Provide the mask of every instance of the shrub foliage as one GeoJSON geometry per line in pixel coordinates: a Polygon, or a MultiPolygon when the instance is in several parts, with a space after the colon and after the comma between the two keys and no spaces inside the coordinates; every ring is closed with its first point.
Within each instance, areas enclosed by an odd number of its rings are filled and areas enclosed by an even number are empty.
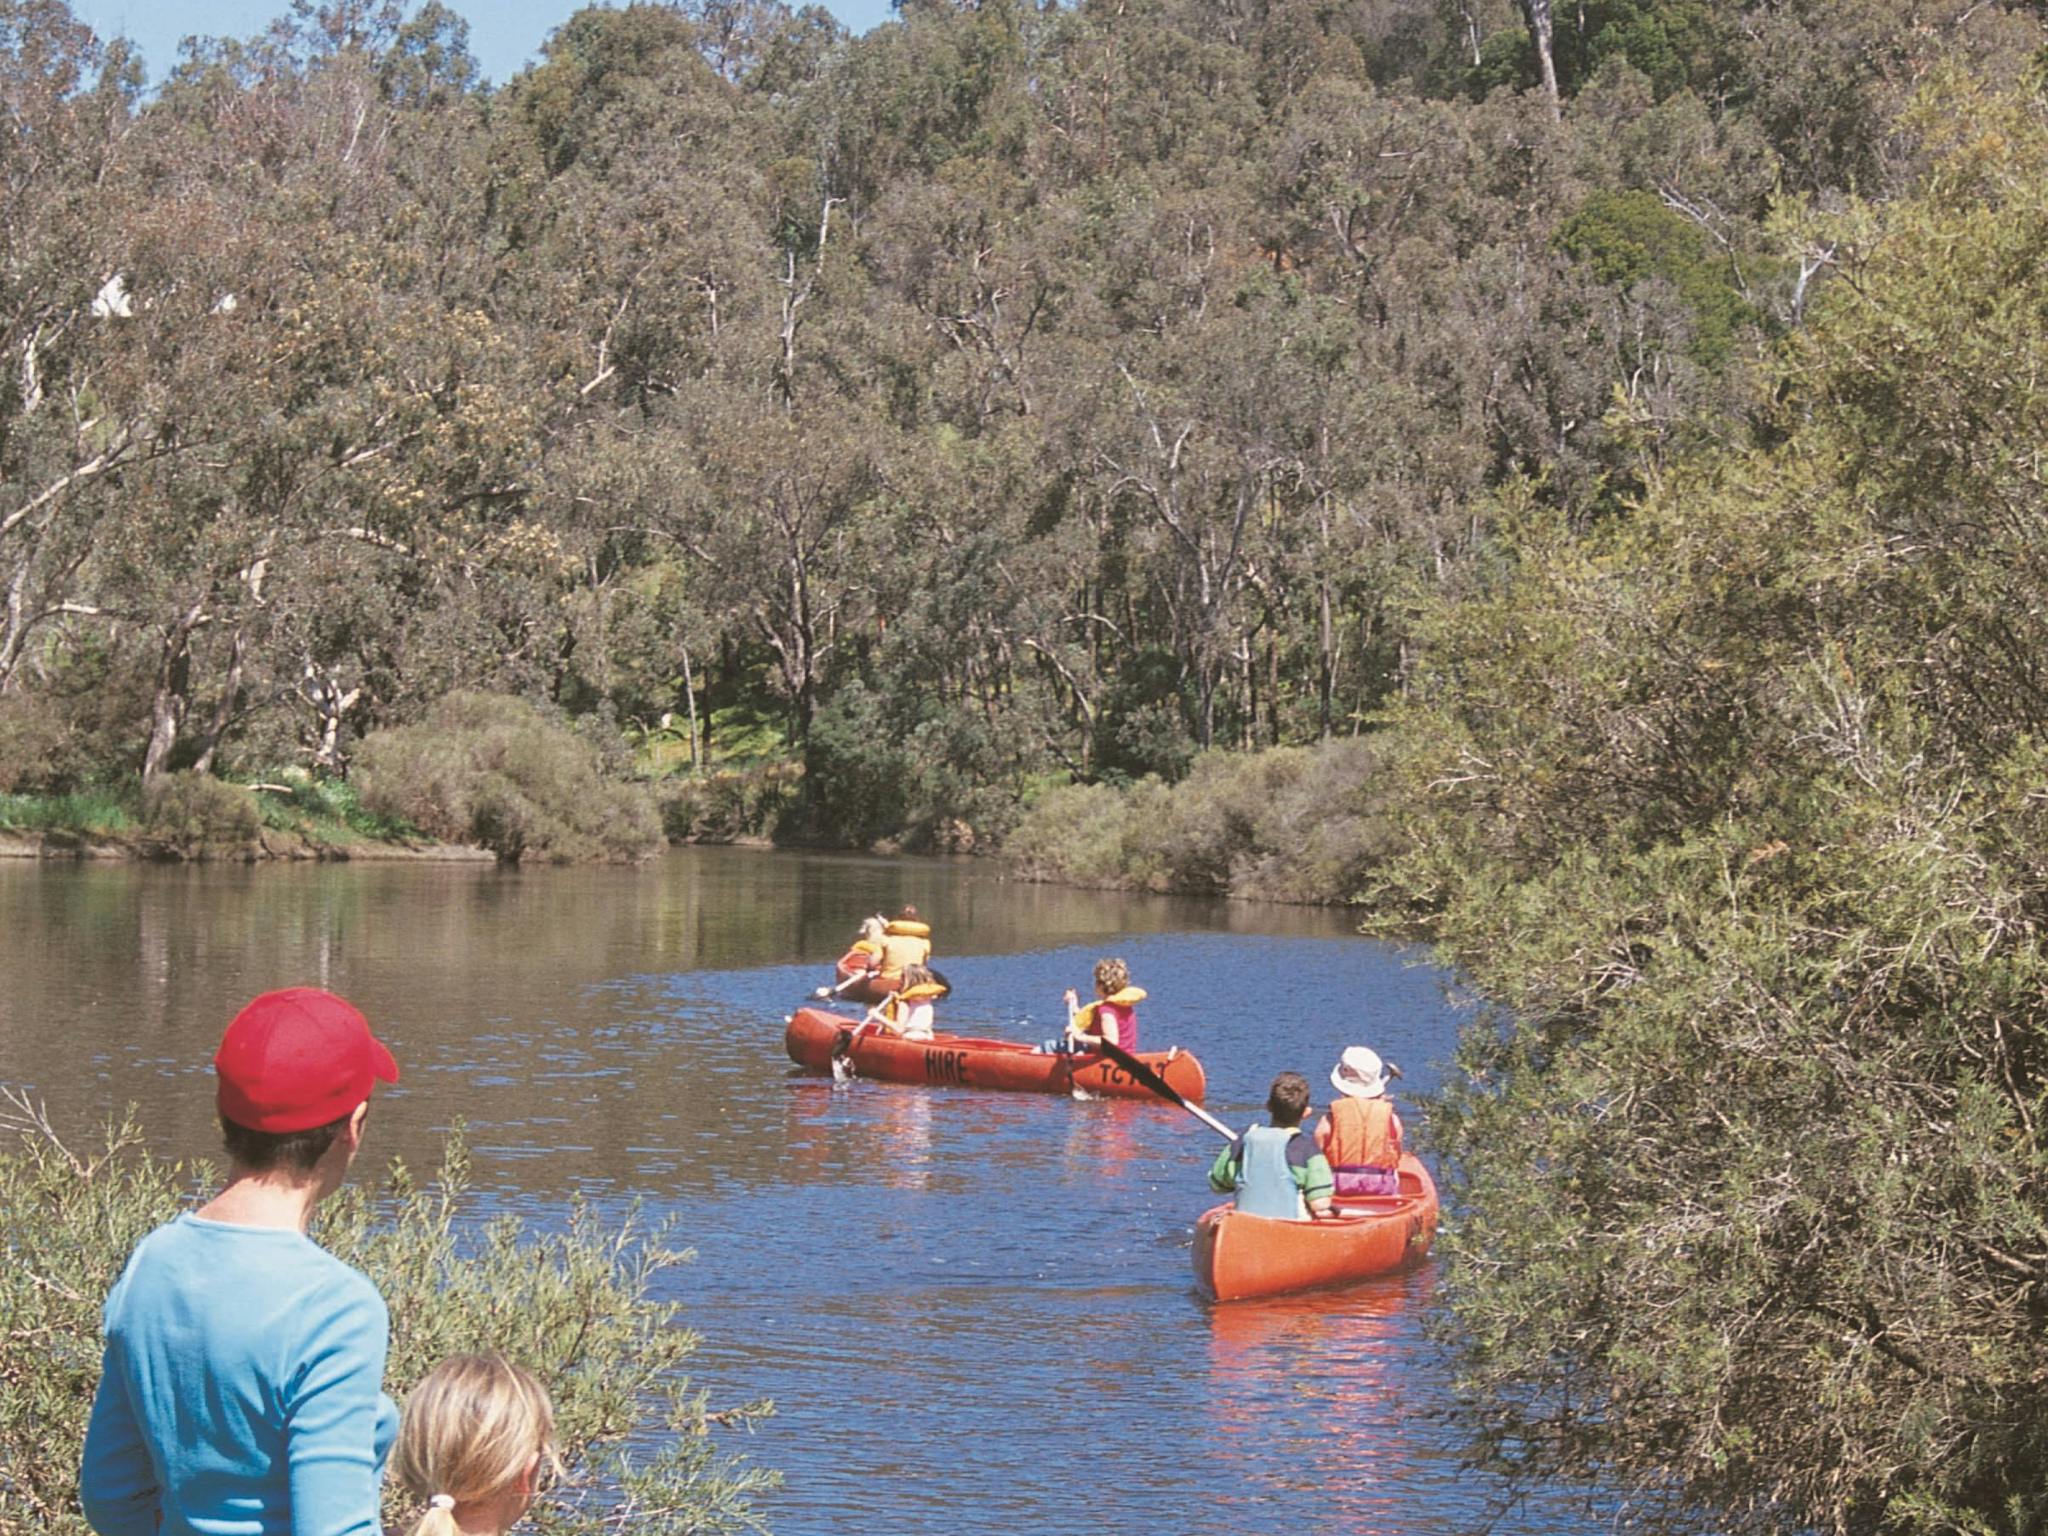
{"type": "MultiPolygon", "coordinates": [[[[569,1478],[540,1504],[529,1524],[547,1536],[613,1532],[716,1533],[761,1529],[751,1501],[774,1477],[716,1452],[707,1433],[714,1422],[746,1423],[768,1409],[761,1403],[715,1413],[679,1372],[697,1340],[651,1292],[661,1273],[690,1256],[667,1246],[663,1230],[577,1208],[562,1230],[537,1234],[510,1217],[480,1224],[470,1210],[466,1154],[458,1134],[435,1178],[423,1184],[395,1163],[379,1186],[350,1185],[321,1208],[314,1236],[330,1251],[369,1274],[389,1305],[393,1334],[385,1388],[399,1397],[437,1361],[454,1352],[499,1348],[537,1371],[553,1395],[569,1478]]],[[[100,1372],[100,1305],[139,1238],[184,1206],[210,1173],[149,1156],[133,1122],[121,1126],[87,1157],[71,1153],[27,1102],[14,1098],[0,1129],[0,1331],[0,1529],[90,1536],[78,1509],[77,1476],[88,1411],[100,1372]]],[[[387,1484],[385,1524],[396,1530],[417,1514],[396,1484],[387,1484]]]]}
{"type": "Polygon", "coordinates": [[[372,813],[408,823],[439,839],[480,844],[507,860],[642,859],[661,847],[661,823],[652,798],[642,785],[605,780],[597,750],[527,701],[510,697],[458,692],[439,702],[421,723],[375,733],[364,741],[357,764],[362,806],[372,813]]]}
{"type": "Polygon", "coordinates": [[[1187,779],[1171,787],[1150,776],[1131,785],[1075,784],[1056,787],[1037,798],[1005,846],[1016,869],[1030,877],[1113,888],[1212,893],[1314,903],[1349,901],[1390,849],[1391,826],[1377,800],[1376,747],[1370,740],[1343,738],[1312,748],[1281,748],[1249,754],[1213,753],[1197,758],[1187,779]]]}
{"type": "Polygon", "coordinates": [[[1588,536],[1527,505],[1503,513],[1510,535],[1486,580],[1424,612],[1422,664],[1393,738],[1404,847],[1379,890],[1399,924],[1422,922],[1497,1008],[1463,1043],[1463,1076],[1430,1117],[1460,1207],[1451,1298],[1477,1426],[1492,1453],[1523,1472],[1591,1475],[1693,1504],[1723,1529],[2022,1536],[2048,1525],[2048,1417],[2039,1409],[2048,1363],[2048,780],[2044,530],[2048,386],[2048,102],[1989,99],[1950,84],[1914,122],[1931,170],[1919,195],[1889,207],[1853,206],[1821,226],[1844,270],[1784,357],[1766,445],[1718,452],[1670,474],[1639,509],[1588,536]]]}

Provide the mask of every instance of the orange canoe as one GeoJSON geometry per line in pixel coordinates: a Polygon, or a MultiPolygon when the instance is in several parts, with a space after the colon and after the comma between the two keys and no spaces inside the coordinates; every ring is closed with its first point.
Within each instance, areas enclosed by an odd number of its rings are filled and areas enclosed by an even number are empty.
{"type": "Polygon", "coordinates": [[[901,974],[885,977],[869,968],[874,964],[873,957],[864,951],[850,949],[835,962],[835,984],[831,996],[849,1003],[873,1005],[901,986],[901,974]]]}
{"type": "Polygon", "coordinates": [[[1215,1206],[1200,1218],[1192,1250],[1195,1273],[1204,1292],[1222,1302],[1346,1284],[1393,1272],[1419,1261],[1428,1253],[1438,1224],[1439,1202],[1433,1179],[1418,1160],[1404,1154],[1399,1169],[1400,1195],[1389,1198],[1348,1197],[1338,1202],[1338,1220],[1283,1220],[1243,1214],[1230,1205],[1215,1206]]]}
{"type": "MultiPolygon", "coordinates": [[[[856,1075],[886,1081],[1006,1091],[1065,1094],[1077,1089],[1094,1096],[1142,1099],[1165,1103],[1118,1065],[1093,1052],[1076,1056],[1048,1052],[1013,1041],[943,1034],[924,1041],[908,1041],[875,1029],[857,1032],[856,1021],[808,1006],[791,1015],[785,1035],[785,1051],[799,1066],[830,1072],[834,1048],[844,1034],[852,1041],[846,1057],[856,1075]]],[[[1203,1068],[1191,1052],[1138,1052],[1138,1057],[1192,1103],[1200,1103],[1207,1087],[1203,1068]]]]}

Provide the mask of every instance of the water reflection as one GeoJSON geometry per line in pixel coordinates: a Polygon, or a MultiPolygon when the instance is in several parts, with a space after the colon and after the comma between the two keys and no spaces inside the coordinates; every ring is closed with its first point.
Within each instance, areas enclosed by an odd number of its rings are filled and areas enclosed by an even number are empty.
{"type": "Polygon", "coordinates": [[[1254,1483],[1270,1475],[1279,1487],[1314,1491],[1326,1514],[1360,1536],[1403,1536],[1415,1526],[1414,1491],[1426,1482],[1428,1458],[1421,1453],[1422,1435],[1410,1420],[1416,1396],[1401,1367],[1431,1289],[1434,1270],[1426,1268],[1412,1275],[1387,1278],[1338,1292],[1208,1306],[1211,1387],[1219,1419],[1253,1433],[1272,1421],[1275,1395],[1291,1395],[1289,1418],[1297,1430],[1284,1446],[1283,1470],[1261,1471],[1271,1460],[1263,1453],[1247,1471],[1254,1483]]]}
{"type": "MultiPolygon", "coordinates": [[[[405,1077],[372,1118],[370,1155],[431,1165],[452,1120],[467,1119],[487,1206],[556,1221],[573,1191],[671,1218],[699,1259],[661,1282],[705,1341],[692,1373],[720,1401],[773,1397],[778,1415],[735,1449],[787,1474],[763,1511],[777,1536],[863,1531],[922,1536],[1005,1529],[1048,1536],[1148,1529],[1188,1536],[1237,1536],[1304,1523],[1449,1536],[1493,1512],[1424,1410],[1445,1396],[1444,1369],[1420,1328],[1427,1274],[1333,1298],[1206,1309],[1195,1295],[1188,1250],[1216,1137],[1169,1106],[830,1081],[794,1071],[782,1050],[783,1019],[822,979],[857,915],[914,901],[931,918],[949,978],[948,1027],[1036,1042],[1059,1028],[1059,996],[1104,953],[1124,954],[1147,990],[1146,1043],[1195,1049],[1208,1071],[1210,1108],[1234,1125],[1256,1118],[1274,1072],[1291,1066],[1319,1082],[1343,1045],[1367,1038],[1425,1091],[1456,1027],[1437,976],[1404,953],[1351,937],[1343,914],[1232,903],[1179,902],[1001,883],[988,866],[687,850],[644,870],[396,866],[169,867],[0,865],[0,1078],[44,1095],[59,1125],[89,1126],[133,1100],[159,1150],[182,1156],[213,1150],[209,1058],[227,1015],[254,992],[291,981],[326,983],[360,1004],[398,1051],[405,1077]],[[1105,1440],[1131,1452],[1104,1464],[1105,1440]]],[[[1573,1522],[1525,1503],[1496,1532],[1553,1536],[1573,1522]]]]}

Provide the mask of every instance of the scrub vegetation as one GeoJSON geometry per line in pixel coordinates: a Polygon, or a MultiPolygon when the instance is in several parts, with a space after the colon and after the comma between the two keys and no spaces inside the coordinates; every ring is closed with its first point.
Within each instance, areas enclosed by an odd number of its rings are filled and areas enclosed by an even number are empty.
{"type": "Polygon", "coordinates": [[[1131,785],[1079,784],[1056,786],[1035,799],[1005,846],[1013,866],[1025,876],[1100,887],[1221,894],[1322,904],[1356,893],[1396,845],[1380,786],[1378,737],[1338,738],[1314,748],[1280,748],[1258,753],[1209,753],[1196,759],[1186,778],[1171,786],[1152,776],[1131,785]]]}
{"type": "Polygon", "coordinates": [[[1665,1495],[1720,1530],[2035,1534],[2048,1527],[2048,1124],[2048,820],[2043,535],[2048,515],[2048,103],[1950,84],[1904,122],[1925,170],[1915,193],[1884,205],[1855,201],[1818,224],[1840,270],[1777,359],[1752,440],[1673,463],[1626,516],[1581,529],[1524,493],[1504,504],[1497,559],[1419,617],[1415,678],[1392,717],[1386,766],[1403,849],[1367,886],[1389,928],[1423,928],[1490,1003],[1429,1123],[1459,1206],[1450,1292],[1478,1425],[1492,1457],[1532,1475],[1586,1473],[1665,1495]]]}
{"type": "MultiPolygon", "coordinates": [[[[393,1327],[386,1388],[396,1398],[447,1354],[498,1348],[535,1370],[551,1392],[569,1478],[535,1508],[534,1529],[554,1533],[723,1533],[760,1529],[751,1501],[774,1482],[772,1474],[715,1452],[708,1432],[714,1423],[742,1427],[769,1410],[764,1403],[714,1411],[679,1372],[697,1340],[653,1294],[663,1272],[690,1256],[667,1245],[664,1231],[578,1207],[561,1230],[536,1233],[510,1217],[484,1222],[472,1209],[464,1147],[458,1132],[434,1178],[423,1182],[396,1164],[378,1185],[351,1184],[323,1205],[313,1235],[325,1248],[370,1275],[387,1302],[393,1327]]],[[[0,1364],[0,1529],[90,1536],[78,1509],[77,1477],[88,1412],[100,1372],[100,1305],[139,1239],[212,1184],[205,1167],[162,1162],[143,1150],[137,1126],[125,1123],[80,1155],[61,1142],[36,1107],[10,1094],[0,1124],[0,1318],[7,1346],[0,1364]]],[[[387,1484],[386,1527],[403,1530],[416,1515],[387,1484]]]]}
{"type": "Polygon", "coordinates": [[[650,792],[605,774],[599,751],[522,699],[455,693],[439,701],[419,723],[378,732],[365,742],[356,763],[363,808],[445,841],[478,844],[511,861],[527,858],[558,862],[603,858],[629,860],[646,857],[662,844],[662,826],[650,792]]]}

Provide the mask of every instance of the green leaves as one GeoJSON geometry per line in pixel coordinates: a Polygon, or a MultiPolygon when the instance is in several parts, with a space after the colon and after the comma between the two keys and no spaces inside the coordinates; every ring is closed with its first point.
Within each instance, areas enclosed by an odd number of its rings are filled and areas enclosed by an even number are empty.
{"type": "MultiPolygon", "coordinates": [[[[2043,592],[2034,356],[2048,340],[2048,276],[2014,256],[2040,247],[2048,125],[2037,104],[1984,101],[1952,84],[1927,107],[1945,121],[1923,196],[1841,215],[1841,275],[1780,363],[1777,441],[1694,458],[1626,517],[1584,532],[1537,510],[1502,518],[1507,552],[1483,584],[1424,605],[1417,687],[1392,715],[1405,854],[1382,880],[1502,1012],[1464,1042],[1466,1073],[1430,1120],[1464,1201],[1452,1295],[1481,1440],[1530,1474],[1573,1472],[1646,1490],[1675,1486],[1723,1528],[1795,1523],[1839,1532],[2036,1531],[2042,1423],[2028,1408],[2048,1363],[2040,1306],[2048,1269],[2048,966],[2036,936],[2048,909],[2034,733],[2043,592]]],[[[1574,228],[1587,260],[1647,262],[1658,243],[1611,219],[1574,228]]]]}

